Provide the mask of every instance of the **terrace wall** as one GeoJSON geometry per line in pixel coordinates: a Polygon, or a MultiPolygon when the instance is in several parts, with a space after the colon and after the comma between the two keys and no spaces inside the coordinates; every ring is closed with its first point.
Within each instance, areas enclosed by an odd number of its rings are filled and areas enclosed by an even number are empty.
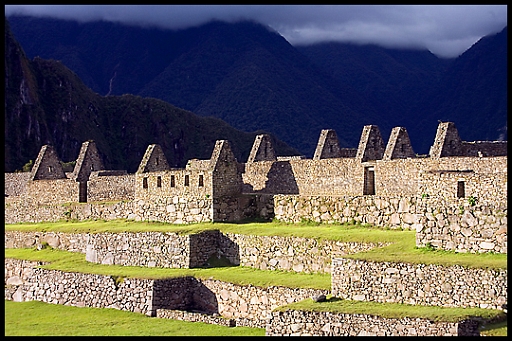
{"type": "Polygon", "coordinates": [[[225,233],[214,230],[190,235],[180,235],[176,233],[155,232],[133,233],[73,233],[5,231],[5,248],[43,247],[45,243],[53,248],[85,254],[85,259],[94,263],[152,267],[177,268],[190,268],[204,266],[212,256],[225,257],[233,264],[265,270],[279,270],[309,273],[331,273],[331,257],[366,251],[385,244],[346,243],[342,242],[292,237],[262,236],[225,233]]]}
{"type": "Polygon", "coordinates": [[[266,336],[411,336],[480,336],[478,319],[469,319],[456,322],[435,322],[427,319],[415,318],[402,318],[398,319],[386,318],[364,314],[339,314],[327,312],[315,312],[290,310],[283,312],[272,312],[269,323],[266,329],[266,336]]]}
{"type": "MultiPolygon", "coordinates": [[[[117,278],[109,276],[80,273],[69,273],[38,268],[39,263],[5,258],[5,299],[19,302],[36,300],[49,303],[83,307],[112,308],[145,314],[149,316],[157,316],[157,310],[200,311],[208,315],[218,314],[225,318],[236,320],[237,325],[264,328],[268,321],[268,314],[278,306],[299,301],[316,295],[327,294],[326,290],[304,289],[295,289],[276,286],[265,288],[250,285],[244,286],[210,279],[203,280],[190,277],[170,278],[158,280],[130,278],[117,278]]],[[[159,316],[172,318],[172,316],[163,312],[159,316]]],[[[204,322],[211,322],[209,317],[205,315],[204,322]]]]}
{"type": "Polygon", "coordinates": [[[382,302],[390,302],[428,306],[457,307],[476,307],[490,309],[503,309],[503,305],[507,303],[507,269],[473,269],[456,265],[452,266],[444,266],[433,264],[415,264],[384,262],[375,262],[338,258],[332,258],[332,283],[331,292],[333,296],[343,299],[350,300],[382,302]]]}
{"type": "Polygon", "coordinates": [[[288,222],[313,221],[325,223],[344,223],[353,221],[373,225],[416,230],[416,245],[420,247],[430,245],[436,248],[461,252],[486,252],[507,253],[507,211],[506,202],[498,205],[477,203],[473,205],[465,198],[454,199],[448,201],[428,197],[394,197],[368,196],[313,196],[291,195],[274,195],[275,206],[274,211],[276,220],[288,222]]]}

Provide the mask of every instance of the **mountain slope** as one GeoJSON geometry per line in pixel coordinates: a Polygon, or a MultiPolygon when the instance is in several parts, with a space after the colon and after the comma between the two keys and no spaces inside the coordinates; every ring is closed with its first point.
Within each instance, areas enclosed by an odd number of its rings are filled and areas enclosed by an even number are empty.
{"type": "MultiPolygon", "coordinates": [[[[136,170],[148,145],[155,143],[161,144],[171,166],[184,167],[187,160],[193,158],[206,159],[210,157],[216,140],[225,138],[231,142],[235,155],[240,162],[246,162],[256,134],[264,131],[248,133],[235,129],[220,119],[211,117],[201,117],[187,111],[177,108],[161,100],[130,95],[102,97],[86,87],[78,76],[58,61],[35,58],[30,62],[13,36],[6,21],[5,30],[5,65],[6,71],[5,110],[5,172],[11,172],[20,168],[30,160],[35,160],[42,145],[51,144],[56,147],[59,157],[65,162],[76,160],[82,142],[91,139],[95,141],[108,169],[125,169],[132,173],[136,170]]],[[[297,155],[298,151],[273,137],[278,155],[297,155]]]]}
{"type": "Polygon", "coordinates": [[[364,99],[347,85],[334,83],[328,75],[324,74],[279,35],[258,24],[247,22],[232,24],[213,22],[195,29],[201,40],[193,47],[176,59],[157,77],[141,91],[139,95],[157,97],[201,115],[219,117],[235,127],[248,131],[259,129],[271,131],[309,156],[313,153],[320,131],[326,128],[332,128],[338,131],[342,145],[351,146],[358,142],[362,126],[377,119],[376,110],[364,105],[364,99]],[[346,93],[356,105],[348,106],[343,98],[346,93]],[[363,107],[366,114],[361,114],[363,107]]]}
{"type": "Polygon", "coordinates": [[[79,24],[60,20],[25,17],[10,17],[14,31],[29,57],[54,58],[73,69],[85,83],[100,94],[120,95],[126,93],[161,99],[202,116],[219,117],[239,130],[252,131],[262,129],[273,133],[308,157],[312,156],[321,129],[335,129],[343,147],[356,147],[364,124],[377,124],[385,140],[394,126],[405,126],[408,130],[414,150],[425,155],[433,141],[438,120],[450,120],[455,122],[464,140],[497,139],[502,133],[506,137],[506,122],[507,85],[502,80],[506,72],[506,40],[487,37],[497,43],[488,43],[486,48],[478,48],[488,39],[483,39],[457,59],[439,59],[428,51],[403,50],[333,43],[294,47],[278,34],[261,25],[251,22],[227,23],[213,22],[197,27],[177,31],[132,27],[112,23],[96,22],[79,24]]]}
{"type": "Polygon", "coordinates": [[[330,128],[336,129],[343,146],[357,146],[363,124],[379,124],[387,130],[392,128],[365,99],[345,83],[341,84],[330,79],[329,75],[320,70],[279,35],[258,24],[247,22],[231,24],[214,22],[198,27],[180,31],[163,31],[152,29],[130,28],[120,25],[101,23],[91,23],[79,24],[58,20],[25,17],[10,17],[14,31],[28,55],[59,59],[67,65],[87,65],[75,69],[86,84],[97,85],[102,93],[119,94],[123,91],[143,96],[160,98],[176,106],[202,115],[219,117],[235,127],[247,131],[262,129],[275,133],[283,140],[311,156],[315,148],[321,129],[330,128]],[[143,83],[131,79],[144,72],[151,80],[140,88],[134,85],[143,83]],[[56,30],[67,31],[75,38],[65,38],[47,32],[56,30]],[[150,72],[142,71],[145,60],[153,60],[150,72]],[[151,50],[148,42],[157,41],[162,52],[151,50]],[[121,69],[133,59],[140,62],[131,68],[121,69]],[[130,89],[118,87],[120,83],[133,85],[130,89]],[[50,52],[45,41],[56,47],[50,52]],[[112,79],[112,89],[104,87],[112,79]],[[92,41],[98,41],[98,47],[90,46],[92,41]],[[61,51],[73,51],[72,55],[61,51]]]}
{"type": "Polygon", "coordinates": [[[410,128],[416,132],[424,131],[434,133],[437,126],[437,120],[455,122],[458,128],[460,136],[466,141],[485,140],[507,140],[508,136],[507,129],[508,95],[507,86],[507,26],[501,32],[482,38],[452,63],[437,86],[426,97],[428,101],[422,101],[415,109],[423,119],[410,128]]]}

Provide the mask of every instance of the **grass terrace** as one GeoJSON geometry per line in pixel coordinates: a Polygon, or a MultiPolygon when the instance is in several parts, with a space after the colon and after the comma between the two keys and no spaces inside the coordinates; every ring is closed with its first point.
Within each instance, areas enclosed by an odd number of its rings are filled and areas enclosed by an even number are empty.
{"type": "MultiPolygon", "coordinates": [[[[208,230],[218,230],[224,233],[252,235],[309,238],[320,240],[334,240],[343,242],[384,243],[388,245],[343,257],[371,261],[434,264],[447,266],[456,265],[473,268],[507,269],[507,255],[490,253],[474,254],[435,250],[429,247],[419,248],[415,246],[415,231],[382,228],[356,224],[321,224],[309,222],[295,224],[278,222],[218,223],[206,223],[179,225],[156,222],[138,222],[126,220],[100,221],[5,224],[5,231],[26,231],[78,233],[165,232],[181,234],[193,234],[208,230]]],[[[205,336],[209,335],[224,336],[265,336],[265,330],[261,328],[238,327],[232,328],[203,323],[151,318],[144,315],[111,309],[83,308],[54,305],[40,302],[14,302],[5,300],[5,335],[112,335],[177,336],[184,335],[205,336]]],[[[331,290],[331,274],[312,274],[281,271],[268,271],[240,266],[233,266],[221,260],[207,268],[178,269],[174,268],[154,268],[131,266],[106,265],[87,262],[83,254],[47,248],[38,250],[34,247],[22,249],[4,249],[5,257],[43,262],[42,268],[72,272],[79,272],[112,276],[154,279],[189,276],[204,279],[214,279],[240,285],[251,285],[263,287],[277,286],[331,290]]],[[[483,326],[482,335],[502,336],[507,334],[506,313],[497,310],[474,308],[450,308],[417,306],[393,303],[380,303],[343,300],[329,296],[325,302],[315,302],[309,299],[279,307],[276,310],[288,310],[329,311],[337,313],[366,314],[392,318],[409,317],[427,318],[436,321],[455,321],[471,316],[478,316],[498,322],[483,326]]]]}

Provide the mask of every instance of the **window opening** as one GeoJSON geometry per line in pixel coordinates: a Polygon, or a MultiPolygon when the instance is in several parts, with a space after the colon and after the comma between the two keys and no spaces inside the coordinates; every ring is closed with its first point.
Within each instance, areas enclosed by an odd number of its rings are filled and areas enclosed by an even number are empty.
{"type": "Polygon", "coordinates": [[[464,181],[458,181],[457,186],[457,198],[464,198],[465,196],[465,185],[464,181]]]}
{"type": "Polygon", "coordinates": [[[189,186],[189,175],[185,175],[184,184],[185,186],[189,186]]]}
{"type": "Polygon", "coordinates": [[[53,172],[53,167],[52,166],[48,166],[48,172],[51,173],[53,172]]]}
{"type": "Polygon", "coordinates": [[[205,186],[204,185],[203,179],[203,175],[199,175],[199,182],[198,186],[201,187],[205,186]]]}
{"type": "Polygon", "coordinates": [[[83,182],[79,182],[79,202],[87,202],[87,181],[81,181],[83,182]]]}
{"type": "Polygon", "coordinates": [[[375,195],[375,178],[374,167],[365,167],[364,170],[364,180],[363,195],[375,195]]]}
{"type": "Polygon", "coordinates": [[[175,187],[175,176],[173,175],[171,175],[170,181],[170,185],[171,187],[175,187]]]}
{"type": "Polygon", "coordinates": [[[162,187],[161,184],[161,176],[158,176],[157,179],[157,187],[162,187]]]}
{"type": "Polygon", "coordinates": [[[143,188],[146,189],[148,188],[148,184],[147,177],[144,177],[143,180],[143,188]]]}

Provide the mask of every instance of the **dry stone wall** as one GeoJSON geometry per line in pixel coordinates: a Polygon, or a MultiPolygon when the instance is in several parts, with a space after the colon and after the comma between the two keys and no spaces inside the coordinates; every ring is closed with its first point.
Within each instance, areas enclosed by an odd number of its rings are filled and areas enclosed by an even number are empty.
{"type": "Polygon", "coordinates": [[[5,271],[6,299],[20,302],[34,300],[49,303],[82,307],[113,308],[151,315],[153,302],[152,293],[152,280],[128,279],[118,282],[113,277],[100,275],[79,273],[72,273],[38,268],[38,263],[8,259],[5,259],[5,271]]]}
{"type": "Polygon", "coordinates": [[[349,300],[402,303],[416,305],[452,307],[477,307],[491,309],[503,309],[503,305],[507,303],[507,269],[473,269],[455,265],[449,266],[384,262],[375,262],[338,258],[333,258],[331,275],[332,281],[331,294],[336,297],[349,300]]]}
{"type": "Polygon", "coordinates": [[[141,220],[141,218],[135,209],[135,203],[132,201],[124,201],[105,203],[98,202],[96,203],[86,203],[40,204],[24,200],[7,198],[6,197],[4,222],[7,224],[13,224],[23,222],[55,222],[61,220],[105,220],[126,219],[141,220]]]}
{"type": "Polygon", "coordinates": [[[133,233],[78,233],[5,231],[5,248],[43,247],[46,243],[53,248],[85,254],[86,260],[94,263],[152,267],[177,268],[191,268],[206,265],[211,256],[226,257],[232,264],[256,268],[263,270],[278,270],[311,273],[331,273],[331,257],[366,251],[378,246],[384,246],[384,243],[374,244],[346,243],[327,240],[321,240],[293,237],[261,236],[225,233],[214,230],[190,235],[180,235],[176,233],[155,232],[133,233]]]}
{"type": "Polygon", "coordinates": [[[480,336],[478,319],[469,319],[451,323],[445,322],[435,322],[427,319],[415,318],[405,318],[395,319],[363,314],[338,314],[327,312],[316,312],[290,310],[283,312],[272,312],[269,323],[266,329],[266,336],[411,336],[480,336]]]}
{"type": "Polygon", "coordinates": [[[275,270],[290,271],[310,273],[331,273],[331,259],[334,255],[338,256],[366,251],[376,247],[385,246],[385,243],[374,244],[352,243],[348,243],[329,240],[319,240],[311,238],[264,236],[248,235],[227,233],[219,240],[220,242],[219,248],[223,256],[227,258],[234,264],[265,270],[275,270]],[[236,250],[236,254],[229,253],[236,250]]]}
{"type": "Polygon", "coordinates": [[[494,206],[490,204],[478,204],[472,205],[466,198],[454,199],[450,202],[428,197],[398,197],[362,196],[351,197],[282,195],[275,195],[275,218],[282,221],[289,222],[312,221],[324,223],[344,223],[353,221],[364,224],[416,230],[416,245],[420,247],[430,245],[439,248],[461,252],[488,252],[507,253],[507,209],[505,205],[494,206]]]}
{"type": "Polygon", "coordinates": [[[69,179],[56,179],[54,180],[44,180],[30,181],[27,183],[26,192],[22,199],[26,201],[36,203],[39,205],[44,205],[64,203],[75,202],[79,202],[79,183],[69,179]]]}
{"type": "Polygon", "coordinates": [[[106,201],[129,200],[133,200],[135,197],[135,174],[113,175],[104,176],[100,175],[103,172],[93,172],[90,177],[87,183],[87,201],[91,202],[106,201]]]}
{"type": "MultiPolygon", "coordinates": [[[[5,258],[5,299],[19,302],[35,300],[55,304],[104,308],[112,308],[141,313],[150,316],[157,316],[157,310],[172,310],[201,311],[209,315],[218,314],[224,318],[235,320],[236,325],[265,328],[269,313],[278,306],[299,301],[316,295],[327,294],[327,290],[303,289],[294,289],[282,287],[273,287],[263,288],[250,285],[245,286],[214,280],[202,280],[189,277],[163,279],[159,280],[128,278],[117,278],[109,276],[79,273],[69,273],[38,268],[39,263],[5,258]]],[[[175,315],[163,313],[159,316],[171,318],[175,315]]],[[[211,319],[204,317],[206,323],[211,319]]]]}
{"type": "Polygon", "coordinates": [[[20,172],[18,173],[4,173],[4,177],[5,181],[4,185],[5,191],[5,197],[16,197],[25,194],[26,190],[27,183],[29,179],[31,174],[28,172],[20,172]]]}

